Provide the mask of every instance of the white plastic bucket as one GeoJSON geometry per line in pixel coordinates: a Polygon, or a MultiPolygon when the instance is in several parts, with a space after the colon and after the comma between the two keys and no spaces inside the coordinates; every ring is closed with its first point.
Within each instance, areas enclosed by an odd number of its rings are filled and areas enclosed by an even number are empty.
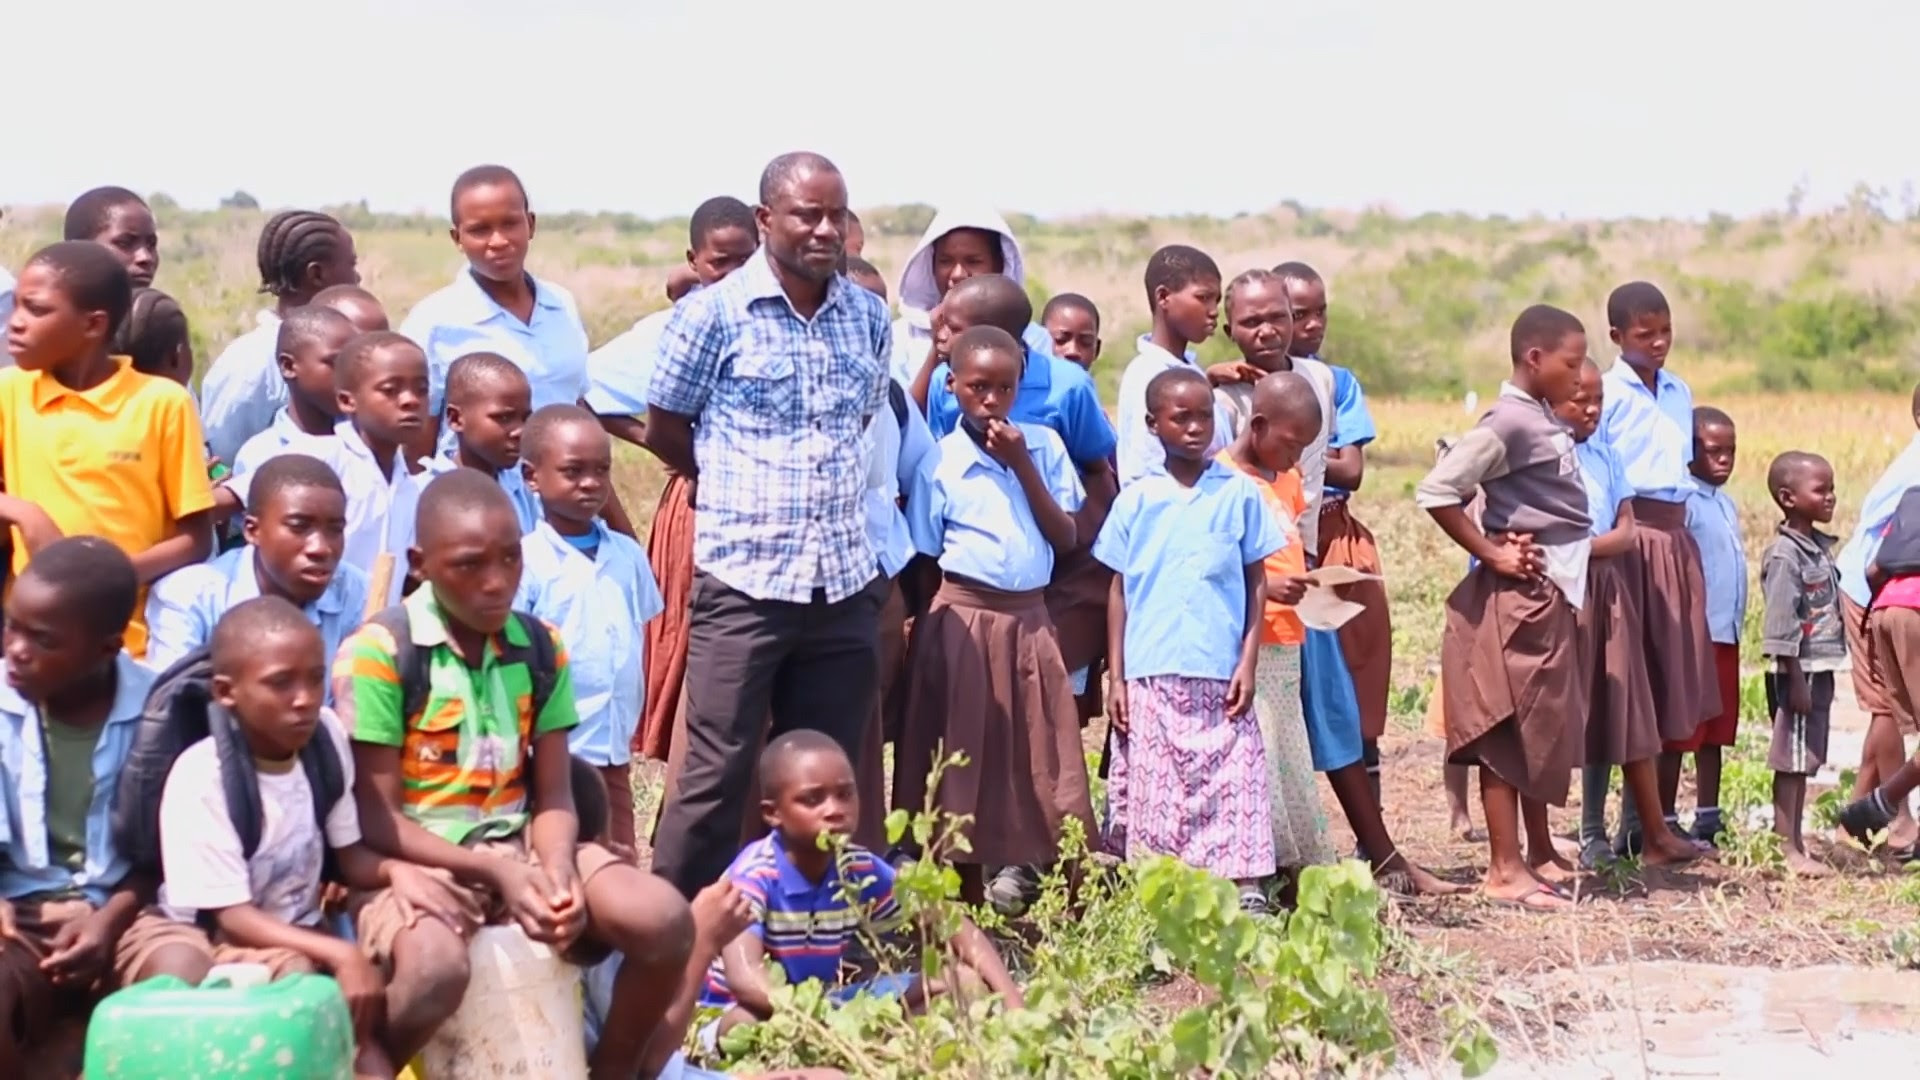
{"type": "Polygon", "coordinates": [[[481,928],[470,945],[471,979],[460,1008],[441,1027],[420,1057],[421,1072],[429,1080],[486,1080],[537,1077],[547,1080],[581,1080],[587,1075],[580,972],[545,945],[529,940],[517,926],[481,928]]]}

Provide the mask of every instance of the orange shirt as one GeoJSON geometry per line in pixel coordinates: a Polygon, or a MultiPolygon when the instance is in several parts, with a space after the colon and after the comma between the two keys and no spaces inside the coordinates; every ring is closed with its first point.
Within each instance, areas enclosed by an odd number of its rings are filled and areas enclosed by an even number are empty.
{"type": "MultiPolygon", "coordinates": [[[[1226,450],[1216,456],[1220,462],[1245,474],[1254,482],[1285,536],[1286,544],[1264,560],[1265,573],[1270,581],[1278,577],[1303,575],[1307,572],[1305,551],[1297,522],[1306,509],[1302,478],[1296,467],[1270,480],[1259,473],[1245,468],[1226,450]]],[[[1306,629],[1291,606],[1269,599],[1265,606],[1262,641],[1266,644],[1303,644],[1306,629]]]]}
{"type": "MultiPolygon", "coordinates": [[[[213,502],[201,425],[190,393],[169,379],[134,372],[122,356],[116,373],[85,392],[69,390],[47,373],[0,369],[0,469],[6,492],[41,506],[65,535],[98,535],[133,556],[172,536],[179,519],[211,509],[213,502]]],[[[145,654],[144,588],[125,639],[126,649],[137,658],[145,654]]],[[[16,575],[27,565],[27,551],[16,532],[11,567],[16,575]]]]}

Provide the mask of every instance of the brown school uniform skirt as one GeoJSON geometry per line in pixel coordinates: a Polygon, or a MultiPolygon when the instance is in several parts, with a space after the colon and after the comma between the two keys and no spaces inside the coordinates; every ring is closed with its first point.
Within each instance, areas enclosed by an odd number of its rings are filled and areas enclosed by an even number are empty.
{"type": "MultiPolygon", "coordinates": [[[[1876,680],[1885,693],[1882,715],[1893,715],[1903,732],[1914,732],[1920,724],[1920,656],[1920,610],[1890,606],[1872,611],[1868,620],[1870,651],[1869,661],[1873,666],[1876,680]]],[[[1857,695],[1863,661],[1856,655],[1852,661],[1857,695]]],[[[1851,626],[1852,619],[1850,611],[1847,619],[1851,626]]]]}
{"type": "Polygon", "coordinates": [[[1898,716],[1903,732],[1912,733],[1917,730],[1912,712],[1901,715],[1893,699],[1887,659],[1879,655],[1879,639],[1870,629],[1872,622],[1891,608],[1874,613],[1855,602],[1843,590],[1841,594],[1842,614],[1850,660],[1852,682],[1858,707],[1869,716],[1898,716]]]}
{"type": "Polygon", "coordinates": [[[1471,572],[1449,596],[1442,650],[1443,685],[1448,763],[1481,765],[1528,797],[1550,805],[1565,805],[1572,771],[1580,757],[1588,695],[1577,615],[1558,588],[1546,583],[1506,580],[1482,565],[1471,572]]]}
{"type": "MultiPolygon", "coordinates": [[[[1386,728],[1392,672],[1392,626],[1385,582],[1366,581],[1340,587],[1336,592],[1344,599],[1364,606],[1364,610],[1338,630],[1339,641],[1352,677],[1359,708],[1363,740],[1379,740],[1386,728]]],[[[1383,568],[1375,538],[1368,528],[1350,514],[1348,498],[1340,497],[1322,501],[1318,521],[1318,558],[1321,565],[1344,566],[1367,574],[1383,574],[1383,568]]]]}
{"type": "Polygon", "coordinates": [[[648,560],[665,605],[660,615],[646,623],[644,630],[646,689],[645,710],[631,747],[634,753],[665,762],[668,758],[676,714],[681,709],[688,651],[693,560],[694,510],[690,502],[694,484],[679,475],[671,475],[662,492],[648,538],[648,560]]]}
{"type": "Polygon", "coordinates": [[[1585,602],[1579,614],[1590,707],[1585,729],[1583,765],[1624,765],[1654,757],[1662,750],[1651,689],[1645,673],[1640,564],[1636,553],[1631,550],[1617,556],[1590,561],[1585,602]]]}
{"type": "Polygon", "coordinates": [[[1077,701],[1079,718],[1084,721],[1100,715],[1102,708],[1098,664],[1106,652],[1108,601],[1113,572],[1084,549],[1071,553],[1060,561],[1052,582],[1046,589],[1044,596],[1049,615],[1055,626],[1063,661],[1069,673],[1089,667],[1087,690],[1077,701]]]}
{"type": "Polygon", "coordinates": [[[1685,525],[1685,505],[1635,497],[1634,502],[1636,552],[1642,565],[1643,655],[1652,692],[1659,734],[1665,742],[1690,740],[1700,723],[1721,713],[1721,706],[1713,649],[1706,622],[1704,576],[1698,547],[1685,525]]]}
{"type": "Polygon", "coordinates": [[[1040,865],[1055,859],[1062,822],[1075,816],[1094,837],[1088,783],[1071,683],[1041,591],[1007,592],[950,578],[944,580],[927,613],[916,620],[908,647],[906,710],[896,756],[893,805],[917,811],[927,804],[927,780],[935,762],[960,751],[969,764],[944,771],[932,804],[941,812],[973,817],[966,833],[973,849],[963,861],[993,865],[1040,865]]]}

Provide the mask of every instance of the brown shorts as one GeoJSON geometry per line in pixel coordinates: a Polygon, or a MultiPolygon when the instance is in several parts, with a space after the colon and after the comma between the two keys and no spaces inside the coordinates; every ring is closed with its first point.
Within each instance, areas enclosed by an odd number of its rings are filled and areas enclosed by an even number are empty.
{"type": "MultiPolygon", "coordinates": [[[[10,1038],[18,1030],[30,1041],[50,1029],[63,996],[38,965],[50,954],[59,931],[68,924],[91,914],[96,909],[87,900],[14,901],[16,937],[0,948],[0,1002],[11,1005],[13,1024],[0,1026],[0,1039],[10,1038]]],[[[140,913],[114,946],[111,968],[98,990],[112,990],[150,974],[144,969],[163,947],[184,946],[212,956],[212,948],[205,934],[193,925],[170,920],[151,908],[140,913]]]]}
{"type": "MultiPolygon", "coordinates": [[[[409,925],[401,905],[387,888],[355,897],[357,937],[365,954],[390,973],[393,943],[409,925]]],[[[599,843],[583,842],[576,846],[576,866],[583,888],[599,872],[625,861],[599,843]]],[[[466,845],[475,851],[538,866],[538,858],[527,848],[524,831],[506,840],[484,840],[466,845]]],[[[489,889],[455,885],[468,891],[480,905],[488,924],[497,925],[511,920],[498,896],[489,889]]],[[[567,948],[565,959],[589,967],[611,955],[612,950],[601,943],[584,939],[567,948]]],[[[452,875],[440,870],[430,871],[451,880],[452,875]]]]}

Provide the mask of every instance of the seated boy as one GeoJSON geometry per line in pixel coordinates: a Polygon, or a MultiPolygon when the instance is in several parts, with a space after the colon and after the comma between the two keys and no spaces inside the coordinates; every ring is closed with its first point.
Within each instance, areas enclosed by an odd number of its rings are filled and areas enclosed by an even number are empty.
{"type": "Polygon", "coordinates": [[[276,596],[294,603],[320,631],[329,663],[344,637],[362,621],[369,584],[364,570],[342,563],[347,509],[346,495],[338,476],[320,460],[303,454],[288,454],[273,458],[260,467],[249,488],[254,510],[244,517],[242,532],[247,545],[225,553],[211,561],[175,572],[154,584],[146,604],[150,638],[146,662],[159,672],[208,643],[219,620],[229,609],[258,596],[276,596]]]}
{"type": "Polygon", "coordinates": [[[122,641],[135,606],[138,581],[129,557],[98,536],[56,540],[40,550],[15,581],[6,600],[7,680],[0,684],[0,1077],[28,1076],[23,1060],[30,1043],[47,1033],[63,1010],[83,1011],[96,992],[166,973],[197,981],[209,960],[205,936],[148,909],[156,882],[131,872],[129,860],[114,845],[110,817],[115,787],[154,676],[126,653],[122,641]]]}
{"type": "Polygon", "coordinates": [[[762,811],[771,833],[746,847],[730,865],[726,877],[751,905],[752,923],[729,943],[709,971],[701,1004],[726,1009],[721,1018],[701,1033],[708,1046],[734,1027],[772,1016],[771,986],[764,965],[769,960],[780,967],[789,986],[813,979],[834,987],[835,1000],[846,1000],[863,993],[903,999],[911,1008],[950,988],[966,997],[984,992],[998,994],[1009,1007],[1020,1008],[1024,1001],[990,942],[969,920],[948,943],[954,957],[952,982],[924,981],[915,974],[884,975],[842,986],[841,967],[850,943],[863,930],[885,934],[897,929],[902,915],[893,895],[894,870],[883,860],[857,845],[846,844],[837,852],[821,849],[821,835],[848,836],[858,818],[860,798],[850,760],[836,741],[821,732],[803,729],[784,734],[769,743],[759,762],[762,811]]]}
{"type": "Polygon", "coordinates": [[[338,981],[356,1028],[358,1077],[391,1077],[413,1047],[387,1044],[384,1019],[388,1011],[423,1014],[437,1024],[458,1008],[459,994],[389,1005],[387,981],[355,944],[326,932],[319,900],[328,853],[339,879],[353,888],[389,888],[417,911],[461,932],[478,923],[478,909],[469,895],[421,868],[375,855],[361,841],[348,743],[335,718],[322,704],[328,671],[321,635],[300,610],[281,597],[263,596],[243,602],[222,616],[212,638],[212,700],[232,715],[251,755],[260,794],[260,841],[249,859],[225,799],[220,744],[210,736],[183,750],[169,771],[158,813],[164,875],[161,904],[170,916],[187,924],[197,919],[212,936],[215,963],[260,963],[278,975],[323,971],[338,981]],[[302,756],[316,733],[334,743],[345,785],[321,821],[302,756]]]}
{"type": "MultiPolygon", "coordinates": [[[[618,950],[625,958],[612,993],[610,1022],[592,1058],[593,1077],[631,1077],[673,998],[694,937],[688,905],[668,883],[623,862],[603,845],[578,840],[567,739],[578,718],[566,652],[553,628],[512,608],[522,569],[521,536],[511,501],[491,478],[462,468],[433,479],[419,500],[415,546],[410,553],[425,582],[403,605],[380,613],[347,640],[335,665],[334,702],[354,742],[355,786],[366,844],[381,854],[440,869],[474,894],[492,921],[513,921],[528,935],[586,963],[618,950]]],[[[431,920],[411,921],[391,892],[367,897],[359,912],[359,938],[374,956],[396,963],[423,947],[445,948],[445,927],[431,920]]]]}
{"type": "MultiPolygon", "coordinates": [[[[541,503],[544,519],[522,539],[524,567],[515,606],[553,624],[568,643],[580,724],[567,734],[571,753],[598,768],[610,793],[612,849],[625,858],[633,858],[636,840],[630,776],[631,740],[645,707],[644,626],[665,607],[643,547],[631,538],[609,530],[599,516],[611,492],[612,440],[593,413],[577,405],[544,406],[526,425],[522,446],[529,485],[541,503]]],[[[449,378],[449,416],[453,417],[453,378],[449,378]]]]}
{"type": "Polygon", "coordinates": [[[531,387],[525,373],[514,363],[494,353],[472,353],[458,358],[449,368],[446,386],[446,423],[456,443],[426,463],[426,473],[436,475],[461,467],[472,468],[496,479],[512,500],[523,534],[532,531],[542,518],[539,503],[527,487],[520,468],[522,433],[531,413],[531,387]]]}
{"type": "MultiPolygon", "coordinates": [[[[297,437],[278,452],[311,455],[339,475],[348,500],[342,561],[371,569],[381,554],[393,554],[397,565],[386,599],[396,602],[403,591],[406,552],[411,547],[415,505],[419,496],[418,464],[408,459],[405,447],[424,430],[429,389],[426,357],[412,341],[393,332],[378,332],[356,336],[342,350],[335,373],[339,407],[343,416],[331,435],[297,437]]],[[[249,489],[259,469],[237,472],[225,482],[244,505],[250,505],[249,489]]]]}

